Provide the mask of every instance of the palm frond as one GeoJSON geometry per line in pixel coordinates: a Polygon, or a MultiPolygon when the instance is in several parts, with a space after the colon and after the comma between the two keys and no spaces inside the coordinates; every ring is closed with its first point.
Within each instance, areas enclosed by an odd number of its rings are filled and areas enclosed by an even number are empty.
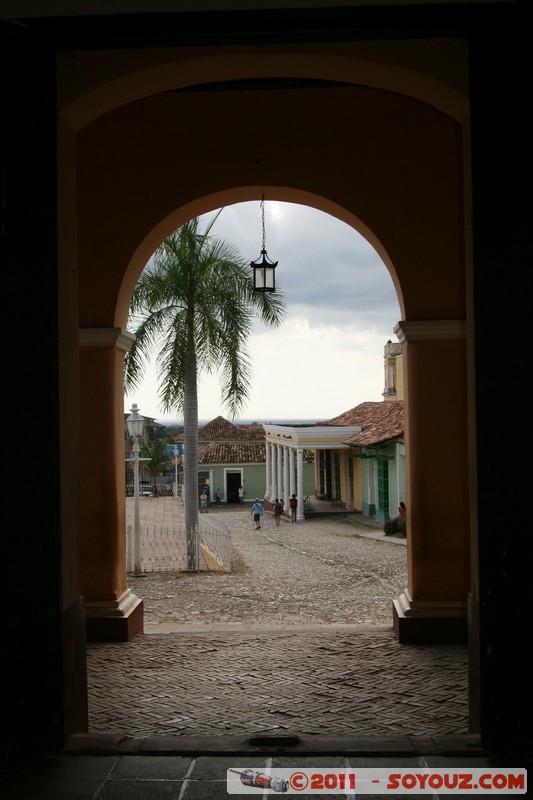
{"type": "Polygon", "coordinates": [[[234,245],[209,234],[223,209],[212,218],[203,231],[199,231],[199,218],[193,218],[163,241],[142,274],[134,290],[130,306],[129,325],[137,338],[125,359],[125,386],[132,388],[139,384],[150,357],[155,353],[159,384],[158,393],[165,410],[183,410],[185,384],[194,369],[195,381],[201,371],[220,373],[223,403],[234,413],[241,408],[250,390],[251,366],[244,348],[252,329],[254,316],[258,315],[262,322],[273,327],[280,325],[286,312],[281,293],[254,293],[249,267],[234,245]]]}

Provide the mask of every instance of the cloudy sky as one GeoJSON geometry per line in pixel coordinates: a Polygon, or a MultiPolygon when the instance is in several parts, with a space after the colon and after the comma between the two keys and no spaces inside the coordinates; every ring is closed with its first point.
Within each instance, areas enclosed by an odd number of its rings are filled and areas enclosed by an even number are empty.
{"type": "MultiPolygon", "coordinates": [[[[244,420],[320,420],[333,417],[364,401],[381,401],[384,384],[383,350],[387,340],[397,341],[393,329],[400,318],[399,304],[389,273],[376,252],[353,228],[333,217],[306,206],[265,200],[266,251],[270,260],[277,261],[276,284],[283,294],[287,310],[286,318],[278,330],[267,329],[258,322],[248,343],[253,377],[249,400],[240,417],[244,420]]],[[[262,245],[261,202],[248,202],[225,207],[210,233],[233,243],[247,260],[258,260],[262,245]]],[[[168,414],[163,415],[157,399],[157,377],[152,366],[140,387],[125,398],[125,411],[136,401],[141,412],[162,422],[175,418],[168,414]]],[[[218,376],[202,376],[199,385],[199,419],[207,421],[221,414],[229,419],[229,412],[221,406],[218,376]]],[[[211,220],[214,214],[206,214],[205,221],[211,220]]]]}

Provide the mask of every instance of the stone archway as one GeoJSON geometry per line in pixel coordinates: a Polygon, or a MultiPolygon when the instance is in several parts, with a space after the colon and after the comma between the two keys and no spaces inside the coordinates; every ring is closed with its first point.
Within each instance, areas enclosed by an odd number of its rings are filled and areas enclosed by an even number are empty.
{"type": "Polygon", "coordinates": [[[227,204],[258,199],[266,191],[271,199],[309,204],[351,224],[372,243],[391,272],[404,318],[398,330],[406,345],[407,432],[409,443],[407,500],[411,510],[408,553],[409,585],[390,611],[400,641],[463,640],[466,634],[466,600],[470,578],[465,424],[466,412],[466,200],[466,102],[458,91],[402,66],[388,69],[350,58],[304,58],[300,55],[276,61],[236,56],[160,65],[118,74],[112,62],[108,81],[72,101],[61,118],[66,160],[70,157],[77,173],[77,187],[65,187],[65,201],[73,197],[78,211],[77,242],[71,245],[78,265],[79,297],[82,475],[81,502],[82,583],[93,635],[125,639],[142,629],[142,604],[127,588],[123,542],[122,359],[129,340],[124,328],[131,291],[145,263],[162,238],[188,219],[227,204]],[[281,78],[301,74],[300,81],[251,84],[238,82],[253,77],[281,78]],[[98,415],[89,436],[85,422],[96,410],[98,415]],[[366,85],[354,84],[364,74],[367,67],[366,85]],[[317,77],[338,83],[316,84],[317,77]],[[445,519],[441,498],[447,497],[445,519]]]}

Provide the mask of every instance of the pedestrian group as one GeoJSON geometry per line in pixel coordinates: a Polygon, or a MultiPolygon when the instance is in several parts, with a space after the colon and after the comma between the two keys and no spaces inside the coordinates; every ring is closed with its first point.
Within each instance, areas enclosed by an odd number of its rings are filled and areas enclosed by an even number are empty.
{"type": "MultiPolygon", "coordinates": [[[[255,498],[251,511],[255,525],[256,530],[261,528],[261,517],[263,513],[263,506],[259,499],[260,498],[255,498]]],[[[272,506],[275,525],[279,527],[284,508],[284,503],[280,498],[276,498],[272,506]]],[[[289,506],[291,517],[291,522],[297,522],[297,499],[295,493],[290,497],[289,506]]]]}

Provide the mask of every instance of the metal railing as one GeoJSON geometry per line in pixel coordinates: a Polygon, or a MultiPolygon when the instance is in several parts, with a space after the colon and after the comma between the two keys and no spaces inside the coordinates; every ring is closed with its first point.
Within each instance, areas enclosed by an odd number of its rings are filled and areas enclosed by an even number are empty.
{"type": "MultiPolygon", "coordinates": [[[[231,571],[233,563],[233,551],[231,533],[221,525],[201,520],[198,527],[193,532],[187,532],[184,524],[162,525],[141,525],[141,572],[198,571],[231,571]]],[[[128,524],[126,532],[126,554],[128,571],[132,572],[133,558],[133,528],[128,524]]]]}
{"type": "Polygon", "coordinates": [[[326,500],[318,499],[314,496],[304,497],[304,514],[342,514],[356,511],[354,504],[348,501],[336,500],[326,500]]]}
{"type": "MultiPolygon", "coordinates": [[[[158,484],[156,487],[156,495],[160,497],[170,496],[174,496],[174,487],[170,484],[158,484]]],[[[146,496],[154,496],[153,491],[153,484],[144,482],[140,483],[140,494],[146,496]]],[[[125,493],[126,497],[134,497],[134,484],[126,484],[125,493]]]]}

